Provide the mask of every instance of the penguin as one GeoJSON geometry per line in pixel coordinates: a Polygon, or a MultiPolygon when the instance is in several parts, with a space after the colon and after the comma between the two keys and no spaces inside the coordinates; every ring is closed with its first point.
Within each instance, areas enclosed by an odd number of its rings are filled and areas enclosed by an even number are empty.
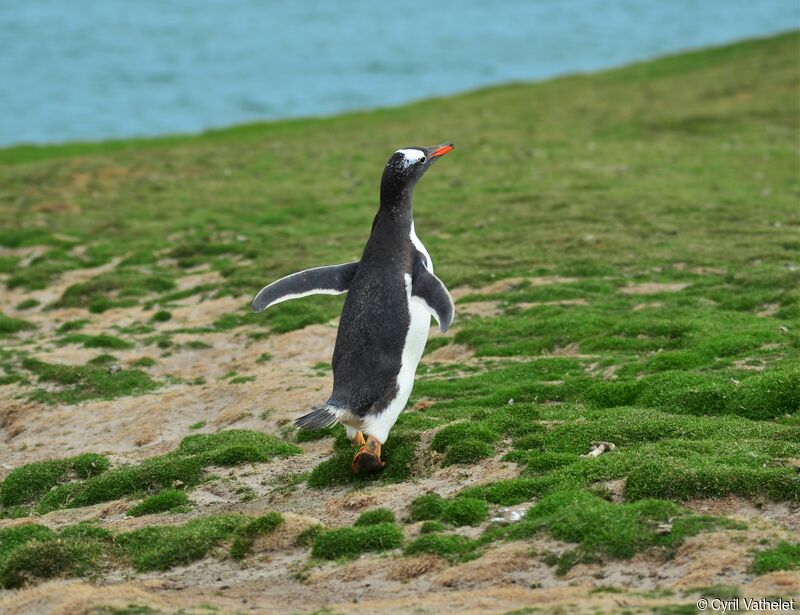
{"type": "Polygon", "coordinates": [[[452,325],[455,313],[454,303],[446,286],[434,273],[430,254],[416,234],[412,208],[414,186],[437,160],[454,149],[452,142],[434,146],[402,148],[393,153],[384,168],[380,188],[380,205],[360,260],[341,264],[307,269],[282,278],[263,288],[252,302],[252,311],[260,312],[278,303],[315,294],[347,294],[341,314],[332,358],[333,390],[327,401],[294,421],[300,427],[314,431],[338,423],[344,425],[348,437],[357,449],[351,465],[353,472],[380,472],[385,466],[380,450],[411,395],[416,370],[427,341],[432,315],[443,333],[452,325]]]}

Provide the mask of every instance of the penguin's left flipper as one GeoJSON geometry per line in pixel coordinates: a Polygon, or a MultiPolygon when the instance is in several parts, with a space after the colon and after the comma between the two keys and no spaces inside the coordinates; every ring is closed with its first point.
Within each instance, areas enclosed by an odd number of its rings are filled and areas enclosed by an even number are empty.
{"type": "Polygon", "coordinates": [[[437,321],[442,332],[446,332],[452,324],[455,313],[454,302],[443,282],[424,266],[422,259],[418,255],[413,275],[411,295],[422,300],[437,321]]]}
{"type": "Polygon", "coordinates": [[[275,304],[289,300],[316,294],[327,294],[334,295],[341,294],[347,291],[358,267],[359,261],[309,269],[289,275],[274,282],[265,287],[258,293],[253,301],[251,308],[253,312],[260,312],[275,304]]]}

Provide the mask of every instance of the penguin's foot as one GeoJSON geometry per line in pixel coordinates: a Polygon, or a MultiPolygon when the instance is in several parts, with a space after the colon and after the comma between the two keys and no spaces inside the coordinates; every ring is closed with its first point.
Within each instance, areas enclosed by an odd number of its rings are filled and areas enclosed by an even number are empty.
{"type": "Polygon", "coordinates": [[[366,441],[364,438],[363,433],[359,431],[351,440],[352,444],[355,446],[366,447],[366,441]]]}
{"type": "Polygon", "coordinates": [[[382,471],[385,466],[385,462],[380,459],[381,449],[381,443],[372,436],[368,436],[366,442],[354,456],[351,467],[354,473],[359,473],[363,472],[370,473],[376,473],[382,471]]]}

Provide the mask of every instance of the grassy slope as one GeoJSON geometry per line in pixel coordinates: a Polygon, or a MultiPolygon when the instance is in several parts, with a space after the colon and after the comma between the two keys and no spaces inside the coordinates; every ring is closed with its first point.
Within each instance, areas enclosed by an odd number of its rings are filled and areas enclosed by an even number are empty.
{"type": "MultiPolygon", "coordinates": [[[[586,491],[604,496],[602,481],[625,478],[628,501],[657,497],[679,500],[730,493],[795,501],[800,493],[800,476],[790,460],[800,458],[799,425],[800,212],[797,207],[797,33],[649,62],[595,75],[568,77],[540,84],[505,86],[399,108],[330,118],[244,126],[194,137],[1,150],[0,245],[50,245],[49,252],[18,272],[13,256],[0,257],[7,286],[44,287],[64,271],[124,259],[113,271],[67,291],[58,303],[101,311],[110,305],[176,301],[172,285],[185,269],[206,262],[223,273],[224,284],[197,291],[242,295],[242,312],[219,320],[215,328],[262,327],[265,320],[244,315],[249,295],[274,277],[300,268],[357,257],[374,214],[380,165],[397,146],[453,140],[459,146],[418,187],[416,226],[437,263],[437,272],[451,287],[513,276],[571,276],[574,281],[542,287],[522,283],[500,295],[466,297],[463,301],[500,300],[503,317],[458,319],[455,339],[472,347],[488,371],[452,382],[444,378],[464,366],[429,367],[414,393],[438,400],[430,411],[404,415],[386,448],[388,481],[409,480],[420,432],[450,424],[431,444],[446,463],[469,463],[495,452],[509,438],[522,479],[475,489],[464,495],[493,503],[513,503],[545,496],[544,507],[529,515],[525,531],[544,531],[580,544],[580,557],[591,558],[658,544],[648,523],[673,515],[672,503],[609,505],[586,491]],[[647,282],[689,285],[677,292],[620,293],[620,288],[647,282]],[[595,440],[614,441],[619,451],[591,462],[579,458],[595,440]],[[574,517],[563,522],[548,515],[547,502],[565,502],[575,508],[574,517]],[[619,517],[620,535],[596,536],[591,529],[619,517]],[[532,302],[578,299],[586,304],[532,306],[532,302]],[[572,356],[552,357],[552,351],[573,348],[572,356]]],[[[95,367],[53,368],[25,359],[26,347],[13,342],[25,326],[14,321],[2,331],[10,343],[0,358],[7,371],[68,386],[107,372],[95,367]]],[[[287,330],[334,316],[341,299],[321,298],[285,304],[265,319],[274,330],[287,330]]],[[[349,446],[339,439],[333,459],[313,470],[308,483],[318,488],[349,482],[349,446]]],[[[169,342],[144,324],[113,333],[136,345],[169,342]]],[[[481,544],[458,545],[430,537],[424,549],[473,552],[481,544]]],[[[124,391],[98,380],[96,397],[112,397],[124,391]]],[[[85,398],[70,392],[33,399],[70,401],[85,398]]]]}

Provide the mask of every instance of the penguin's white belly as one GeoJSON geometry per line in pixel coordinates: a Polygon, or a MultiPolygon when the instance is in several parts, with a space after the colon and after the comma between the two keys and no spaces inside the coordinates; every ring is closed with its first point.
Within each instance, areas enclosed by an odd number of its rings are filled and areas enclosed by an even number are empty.
{"type": "Polygon", "coordinates": [[[406,291],[410,314],[410,325],[406,335],[401,360],[401,367],[397,377],[398,392],[394,399],[389,403],[384,411],[374,417],[365,428],[366,433],[375,437],[381,442],[385,442],[391,429],[404,408],[413,389],[415,373],[422,356],[427,340],[430,327],[431,314],[422,300],[411,296],[411,286],[412,280],[410,275],[405,275],[406,291]]]}

